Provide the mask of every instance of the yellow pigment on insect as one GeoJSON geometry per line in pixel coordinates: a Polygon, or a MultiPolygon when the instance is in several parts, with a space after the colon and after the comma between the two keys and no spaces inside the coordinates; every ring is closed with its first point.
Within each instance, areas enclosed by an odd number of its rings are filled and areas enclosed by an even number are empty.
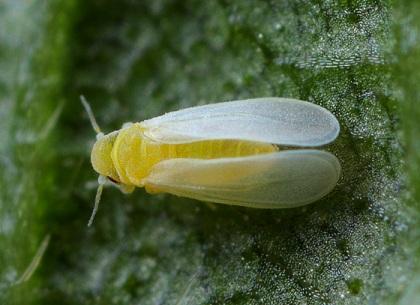
{"type": "MultiPolygon", "coordinates": [[[[119,131],[112,146],[111,159],[116,172],[108,171],[114,179],[121,181],[123,184],[141,187],[145,185],[141,181],[148,176],[153,166],[161,161],[169,159],[182,158],[209,159],[232,157],[240,157],[268,153],[274,152],[278,150],[277,146],[265,143],[235,140],[211,140],[180,144],[164,144],[153,141],[145,137],[141,126],[138,122],[129,127],[119,131]]],[[[95,164],[94,160],[91,161],[95,164]]]]}

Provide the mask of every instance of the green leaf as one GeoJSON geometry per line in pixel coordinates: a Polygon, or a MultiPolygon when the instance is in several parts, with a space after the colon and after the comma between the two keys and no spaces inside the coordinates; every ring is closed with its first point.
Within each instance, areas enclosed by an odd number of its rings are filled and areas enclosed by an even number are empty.
{"type": "Polygon", "coordinates": [[[420,4],[413,0],[391,5],[388,1],[196,1],[192,0],[124,1],[20,1],[6,0],[0,6],[0,180],[0,304],[404,304],[413,304],[420,296],[419,202],[420,198],[420,115],[418,86],[420,72],[420,4]],[[86,228],[96,190],[96,175],[90,165],[89,152],[95,136],[78,98],[81,93],[88,97],[102,130],[113,131],[128,121],[139,121],[184,107],[235,99],[268,96],[294,97],[319,104],[333,112],[339,120],[342,130],[338,139],[326,148],[340,158],[344,173],[335,190],[322,200],[305,207],[287,210],[262,210],[205,203],[169,195],[151,195],[140,189],[129,197],[112,188],[105,189],[99,212],[92,228],[86,228]],[[44,254],[39,250],[46,235],[51,238],[44,254]],[[25,273],[32,260],[34,267],[25,273]]]}

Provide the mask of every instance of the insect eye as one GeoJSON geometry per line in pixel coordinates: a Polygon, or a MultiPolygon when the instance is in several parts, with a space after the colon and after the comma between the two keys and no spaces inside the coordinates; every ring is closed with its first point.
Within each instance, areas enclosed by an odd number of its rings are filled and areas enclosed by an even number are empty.
{"type": "Polygon", "coordinates": [[[109,176],[106,177],[112,182],[116,184],[119,184],[119,181],[116,180],[109,176]]]}

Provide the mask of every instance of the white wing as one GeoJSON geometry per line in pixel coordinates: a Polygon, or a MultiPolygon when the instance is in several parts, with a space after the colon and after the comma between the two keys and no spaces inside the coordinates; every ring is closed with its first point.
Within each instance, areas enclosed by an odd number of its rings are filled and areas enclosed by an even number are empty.
{"type": "Polygon", "coordinates": [[[152,168],[152,172],[144,181],[146,189],[150,192],[164,192],[200,200],[259,208],[286,208],[298,206],[313,202],[324,196],[332,190],[340,177],[341,167],[336,157],[328,152],[313,150],[293,150],[252,156],[248,157],[213,159],[208,160],[198,159],[170,159],[159,163],[152,168]]]}
{"type": "Polygon", "coordinates": [[[294,146],[318,146],[326,144],[334,140],[339,132],[339,124],[335,116],[325,109],[317,105],[299,100],[280,98],[260,98],[245,100],[219,103],[189,108],[173,112],[140,123],[145,129],[145,136],[159,142],[173,144],[216,139],[232,139],[253,141],[294,146]]]}

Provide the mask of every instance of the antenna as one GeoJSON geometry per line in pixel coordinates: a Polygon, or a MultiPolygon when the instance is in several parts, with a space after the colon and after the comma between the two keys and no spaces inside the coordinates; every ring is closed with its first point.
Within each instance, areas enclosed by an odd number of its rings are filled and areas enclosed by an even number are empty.
{"type": "Polygon", "coordinates": [[[101,197],[104,185],[106,181],[106,179],[104,176],[100,175],[98,178],[98,182],[99,184],[97,190],[97,194],[96,192],[94,207],[92,211],[92,213],[87,225],[89,228],[92,224],[98,210],[101,197]]]}
{"type": "Polygon", "coordinates": [[[86,98],[82,95],[80,95],[80,99],[87,113],[92,126],[94,130],[97,134],[102,134],[101,130],[95,118],[92,110],[89,103],[87,102],[86,98]]]}
{"type": "MultiPolygon", "coordinates": [[[[106,177],[99,175],[98,180],[98,184],[97,192],[95,198],[94,207],[87,226],[90,227],[92,224],[98,210],[101,197],[104,186],[106,182],[106,177]]],[[[104,137],[104,135],[101,130],[95,118],[92,110],[89,103],[87,102],[86,98],[82,95],[80,95],[80,98],[81,102],[85,109],[87,113],[92,126],[94,130],[97,134],[96,138],[99,139],[103,137],[104,137]]]]}

